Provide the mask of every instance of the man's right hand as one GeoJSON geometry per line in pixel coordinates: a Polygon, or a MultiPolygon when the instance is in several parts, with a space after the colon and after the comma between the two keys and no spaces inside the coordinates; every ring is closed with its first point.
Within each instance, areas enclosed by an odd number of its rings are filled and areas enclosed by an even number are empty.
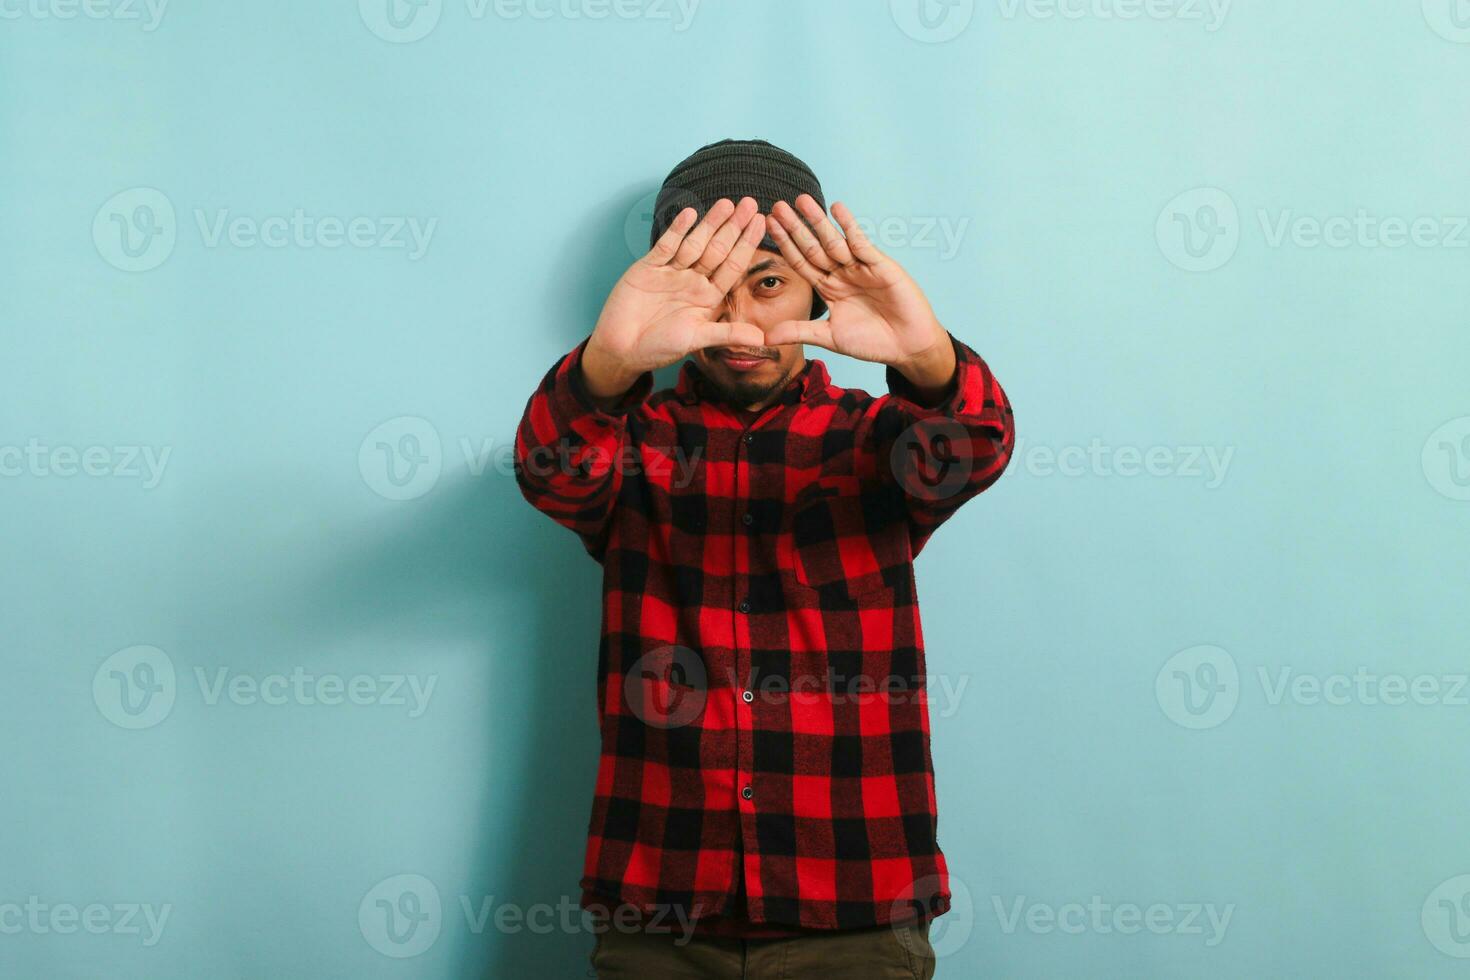
{"type": "Polygon", "coordinates": [[[763,330],[751,323],[719,321],[728,294],[741,281],[765,232],[766,217],[759,214],[756,200],[746,196],[737,206],[728,199],[718,200],[695,226],[699,215],[694,208],[684,208],[648,254],[634,262],[612,289],[582,356],[581,369],[588,393],[599,402],[613,402],[630,388],[643,373],[674,363],[696,349],[722,345],[761,347],[765,342],[763,330]]]}

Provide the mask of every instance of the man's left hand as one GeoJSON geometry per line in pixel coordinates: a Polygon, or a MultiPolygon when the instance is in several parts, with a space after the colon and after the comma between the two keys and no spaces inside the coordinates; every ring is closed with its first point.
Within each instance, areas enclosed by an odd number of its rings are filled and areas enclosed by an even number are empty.
{"type": "Polygon", "coordinates": [[[873,246],[843,202],[833,202],[832,213],[841,227],[841,233],[810,194],[797,197],[795,210],[784,200],[775,204],[767,230],[787,261],[829,305],[827,319],[783,321],[766,331],[766,344],[809,343],[857,359],[890,365],[925,393],[941,392],[953,377],[956,357],[946,329],[940,324],[921,289],[900,265],[873,246]]]}

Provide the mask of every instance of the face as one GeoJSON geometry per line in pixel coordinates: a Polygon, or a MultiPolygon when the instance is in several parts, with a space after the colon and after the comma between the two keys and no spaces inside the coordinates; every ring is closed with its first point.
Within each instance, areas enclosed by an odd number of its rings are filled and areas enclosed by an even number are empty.
{"type": "MultiPolygon", "coordinates": [[[[806,363],[801,343],[778,346],[704,348],[691,353],[698,367],[726,400],[741,407],[755,409],[771,402],[806,363]]],[[[719,321],[749,322],[765,330],[785,320],[804,320],[810,317],[813,298],[812,287],[792,270],[779,253],[759,249],[754,254],[746,277],[731,290],[719,321]]]]}

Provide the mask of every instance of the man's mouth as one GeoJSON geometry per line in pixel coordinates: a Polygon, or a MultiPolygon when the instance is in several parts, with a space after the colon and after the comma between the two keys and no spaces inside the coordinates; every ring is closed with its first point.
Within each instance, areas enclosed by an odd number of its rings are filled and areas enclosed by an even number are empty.
{"type": "Polygon", "coordinates": [[[753,370],[772,359],[766,355],[744,351],[725,348],[714,351],[715,360],[733,370],[743,372],[753,370]]]}

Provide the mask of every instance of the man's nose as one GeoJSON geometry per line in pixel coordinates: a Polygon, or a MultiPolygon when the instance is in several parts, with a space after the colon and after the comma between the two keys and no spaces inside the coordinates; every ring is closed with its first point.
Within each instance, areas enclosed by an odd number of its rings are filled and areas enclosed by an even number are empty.
{"type": "Polygon", "coordinates": [[[740,321],[741,301],[732,290],[732,293],[726,295],[718,318],[718,322],[740,321]]]}

